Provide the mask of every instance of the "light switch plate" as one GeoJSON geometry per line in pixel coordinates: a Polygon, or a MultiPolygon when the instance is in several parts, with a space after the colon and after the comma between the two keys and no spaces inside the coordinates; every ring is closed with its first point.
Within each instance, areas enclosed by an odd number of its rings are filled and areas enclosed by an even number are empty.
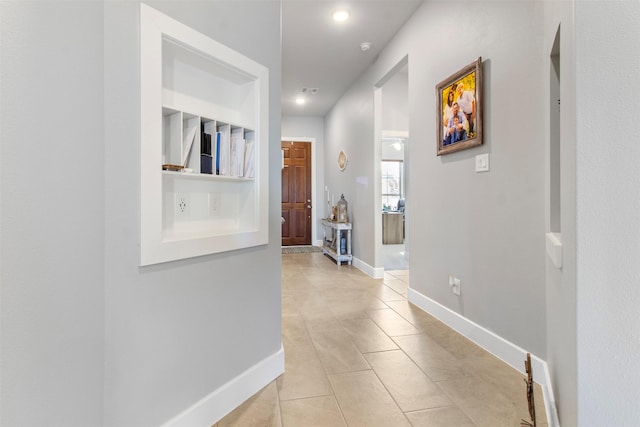
{"type": "Polygon", "coordinates": [[[489,171],[489,154],[487,153],[488,154],[483,154],[475,156],[476,172],[484,172],[489,171]]]}

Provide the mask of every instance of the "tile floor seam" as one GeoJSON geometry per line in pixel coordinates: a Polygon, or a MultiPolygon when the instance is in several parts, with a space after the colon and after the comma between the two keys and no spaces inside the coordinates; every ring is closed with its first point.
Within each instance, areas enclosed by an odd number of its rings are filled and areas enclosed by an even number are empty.
{"type": "MultiPolygon", "coordinates": [[[[380,377],[373,367],[372,366],[372,371],[378,380],[382,385],[396,405],[401,413],[402,413],[404,417],[410,425],[413,425],[410,421],[406,415],[405,411],[403,411],[400,405],[389,389],[385,383],[380,377]]],[[[396,351],[398,350],[393,350],[396,351]]]]}
{"type": "MultiPolygon", "coordinates": [[[[454,397],[439,385],[451,381],[451,379],[440,381],[435,383],[440,389],[455,405],[459,410],[477,426],[483,425],[473,417],[473,414],[469,413],[465,405],[460,405],[454,397]]],[[[470,375],[475,378],[474,374],[470,375]]]]}
{"type": "Polygon", "coordinates": [[[344,413],[344,411],[336,393],[334,386],[332,383],[329,378],[329,374],[325,372],[326,377],[330,387],[332,391],[332,395],[334,398],[338,407],[340,414],[345,425],[346,426],[348,427],[348,423],[344,413]]]}
{"type": "Polygon", "coordinates": [[[344,411],[341,404],[340,405],[340,401],[335,393],[335,389],[333,387],[333,383],[332,385],[330,380],[329,382],[330,386],[332,389],[334,393],[333,395],[339,410],[340,414],[341,417],[346,427],[350,426],[349,425],[346,418],[344,414],[344,411]]]}
{"type": "Polygon", "coordinates": [[[421,370],[432,382],[436,383],[432,377],[425,371],[415,359],[408,354],[408,352],[403,349],[397,341],[393,340],[393,337],[390,337],[396,344],[403,353],[421,370]]]}
{"type": "Polygon", "coordinates": [[[323,394],[314,394],[302,397],[288,398],[281,398],[279,392],[278,394],[278,400],[281,402],[290,402],[300,400],[311,399],[321,397],[334,396],[334,394],[333,393],[323,394]]]}
{"type": "Polygon", "coordinates": [[[445,408],[457,408],[459,409],[457,405],[453,404],[452,405],[448,405],[436,406],[428,408],[412,410],[405,411],[404,413],[406,414],[410,414],[414,413],[427,411],[440,409],[445,408]]]}
{"type": "Polygon", "coordinates": [[[284,421],[281,405],[280,394],[279,389],[278,391],[277,380],[276,382],[276,386],[275,384],[277,396],[277,405],[279,416],[281,427],[283,427],[284,421]]]}

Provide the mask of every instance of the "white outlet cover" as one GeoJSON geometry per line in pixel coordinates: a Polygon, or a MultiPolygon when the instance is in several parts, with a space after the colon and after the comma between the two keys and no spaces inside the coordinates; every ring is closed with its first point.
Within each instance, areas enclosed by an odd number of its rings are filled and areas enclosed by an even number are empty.
{"type": "Polygon", "coordinates": [[[176,218],[184,218],[189,216],[190,207],[189,198],[189,193],[175,193],[175,203],[174,201],[175,208],[175,214],[176,218]]]}
{"type": "Polygon", "coordinates": [[[453,292],[454,294],[459,296],[461,293],[461,283],[460,279],[456,278],[454,279],[453,292]]]}
{"type": "Polygon", "coordinates": [[[476,172],[485,172],[489,171],[489,155],[490,154],[486,153],[485,154],[477,155],[475,159],[476,172]]]}
{"type": "Polygon", "coordinates": [[[222,206],[221,199],[221,195],[218,193],[210,193],[209,196],[209,211],[210,215],[214,217],[222,215],[221,214],[222,206]]]}

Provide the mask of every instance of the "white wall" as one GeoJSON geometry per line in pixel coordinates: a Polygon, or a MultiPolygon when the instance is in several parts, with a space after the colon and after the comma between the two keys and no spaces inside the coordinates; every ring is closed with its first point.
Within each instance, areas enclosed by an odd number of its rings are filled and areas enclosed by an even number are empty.
{"type": "Polygon", "coordinates": [[[401,138],[404,140],[409,136],[409,114],[408,91],[408,69],[406,65],[401,69],[397,71],[387,80],[384,83],[380,90],[381,98],[380,116],[381,132],[383,138],[381,144],[381,160],[404,160],[404,144],[399,151],[393,147],[394,143],[389,140],[385,140],[385,137],[390,138],[401,138]]]}
{"type": "Polygon", "coordinates": [[[403,69],[398,71],[385,82],[382,91],[382,101],[381,122],[383,135],[386,132],[408,132],[409,128],[408,80],[408,71],[406,66],[403,69]]]}
{"type": "Polygon", "coordinates": [[[1,323],[0,376],[0,426],[79,426],[100,425],[102,417],[104,349],[104,306],[105,182],[103,100],[103,5],[98,2],[4,2],[0,3],[0,92],[1,125],[0,188],[0,303],[1,323]]]}
{"type": "Polygon", "coordinates": [[[137,268],[139,224],[139,153],[135,148],[139,143],[139,97],[137,35],[139,30],[137,2],[105,2],[105,66],[107,186],[106,295],[106,425],[156,425],[169,419],[280,349],[280,196],[278,190],[280,186],[280,7],[277,1],[228,1],[200,2],[158,1],[149,5],[253,59],[269,68],[270,117],[269,121],[270,165],[278,165],[270,170],[270,245],[142,268],[137,268]]]}
{"type": "Polygon", "coordinates": [[[557,108],[556,101],[549,98],[551,65],[550,57],[557,31],[560,30],[560,109],[561,123],[560,127],[561,163],[561,214],[562,268],[558,269],[548,256],[546,262],[547,361],[553,387],[560,424],[564,426],[577,426],[577,350],[575,337],[577,332],[576,315],[576,168],[576,107],[574,27],[572,2],[555,1],[544,3],[545,11],[545,19],[542,36],[544,41],[542,71],[545,78],[543,91],[547,99],[544,110],[545,116],[545,138],[547,147],[545,159],[546,167],[545,171],[546,187],[545,202],[546,232],[550,231],[550,174],[549,170],[550,108],[557,108]]]}
{"type": "Polygon", "coordinates": [[[348,202],[349,217],[353,226],[352,237],[352,254],[373,268],[374,264],[374,218],[380,214],[379,201],[374,204],[374,195],[375,185],[380,185],[374,179],[374,166],[379,167],[375,162],[374,152],[373,97],[373,86],[370,69],[352,86],[325,117],[325,159],[326,165],[325,182],[333,194],[337,194],[336,203],[342,193],[348,202]],[[340,150],[344,150],[349,159],[344,171],[339,170],[336,163],[340,150]]]}
{"type": "Polygon", "coordinates": [[[591,2],[575,1],[576,46],[577,142],[577,305],[578,425],[583,426],[636,426],[640,417],[640,382],[638,378],[640,366],[640,266],[637,261],[640,250],[640,224],[638,212],[640,207],[640,148],[636,129],[640,112],[640,81],[637,76],[640,65],[640,5],[637,1],[591,2]],[[621,136],[615,129],[631,126],[629,135],[621,136]]]}
{"type": "Polygon", "coordinates": [[[325,150],[324,135],[324,117],[292,116],[283,116],[281,122],[281,133],[282,137],[289,137],[312,138],[315,140],[315,151],[312,153],[314,157],[315,169],[311,171],[315,176],[315,186],[312,190],[312,196],[313,204],[316,213],[315,236],[312,240],[312,245],[316,241],[322,239],[322,230],[319,222],[321,218],[326,218],[330,213],[327,209],[325,186],[325,161],[324,154],[325,150]]]}
{"type": "MultiPolygon", "coordinates": [[[[139,268],[140,203],[139,50],[139,2],[2,2],[2,133],[0,229],[2,304],[1,389],[2,425],[98,426],[141,426],[162,424],[281,349],[280,322],[280,192],[269,194],[270,245],[148,267],[139,268]]],[[[280,189],[280,4],[276,1],[152,2],[153,6],[270,68],[269,156],[271,188],[280,189]]]]}
{"type": "Polygon", "coordinates": [[[543,18],[541,4],[537,2],[470,2],[455,3],[465,11],[457,26],[442,18],[451,14],[451,4],[444,2],[426,2],[415,14],[380,55],[377,61],[348,91],[326,118],[327,160],[336,157],[339,149],[345,147],[351,160],[344,174],[326,177],[328,185],[342,188],[353,207],[354,255],[370,265],[374,262],[374,205],[373,116],[373,87],[408,53],[409,73],[409,126],[412,165],[408,179],[412,183],[407,196],[411,201],[411,215],[408,219],[411,230],[411,288],[542,358],[546,355],[544,215],[544,103],[542,63],[542,37],[530,37],[539,33],[543,18]],[[441,157],[436,157],[434,85],[479,57],[484,60],[484,146],[441,157]],[[474,156],[482,153],[490,153],[491,172],[479,174],[474,172],[474,156]],[[462,297],[453,296],[448,285],[448,274],[456,274],[462,281],[462,297]],[[447,50],[437,41],[450,40],[447,50]]]}

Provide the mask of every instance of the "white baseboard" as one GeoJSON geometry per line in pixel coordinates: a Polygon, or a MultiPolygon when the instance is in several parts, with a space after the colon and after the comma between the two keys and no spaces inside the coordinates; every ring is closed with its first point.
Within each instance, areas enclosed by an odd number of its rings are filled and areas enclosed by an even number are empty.
{"type": "Polygon", "coordinates": [[[375,268],[367,264],[361,260],[355,257],[353,257],[352,263],[354,267],[355,267],[362,271],[369,276],[375,279],[379,279],[384,278],[384,268],[375,268]]]}
{"type": "Polygon", "coordinates": [[[284,369],[284,350],[282,346],[280,350],[259,362],[235,378],[228,382],[165,423],[162,427],[178,427],[182,426],[189,427],[208,427],[214,424],[283,373],[284,369]]]}
{"type": "MultiPolygon", "coordinates": [[[[508,341],[457,313],[409,287],[407,297],[410,302],[436,318],[486,350],[520,372],[526,374],[524,364],[526,359],[527,351],[508,341]]],[[[559,427],[552,385],[547,362],[531,354],[531,358],[534,381],[540,384],[543,392],[546,412],[548,416],[549,427],[559,427]]]]}

